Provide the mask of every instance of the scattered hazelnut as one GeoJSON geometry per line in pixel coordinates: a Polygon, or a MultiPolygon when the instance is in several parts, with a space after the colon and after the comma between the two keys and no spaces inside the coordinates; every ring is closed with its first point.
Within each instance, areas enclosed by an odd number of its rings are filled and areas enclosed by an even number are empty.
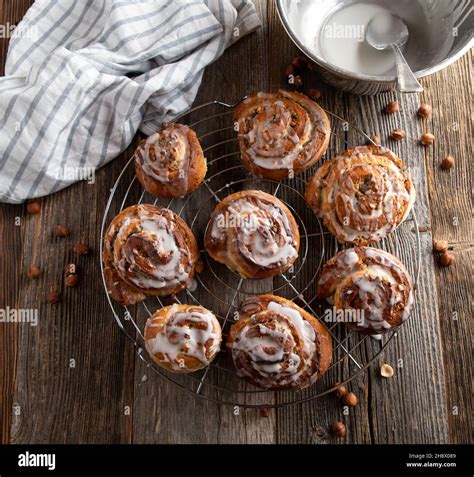
{"type": "Polygon", "coordinates": [[[70,229],[64,225],[60,224],[57,224],[55,228],[55,236],[63,238],[69,236],[70,234],[70,229]]]}
{"type": "Polygon", "coordinates": [[[345,386],[339,386],[334,392],[335,396],[340,399],[341,398],[346,394],[349,392],[345,386]]]}
{"type": "Polygon", "coordinates": [[[35,265],[31,265],[28,270],[27,273],[28,278],[32,279],[36,279],[40,277],[42,272],[40,268],[39,267],[35,265]]]}
{"type": "Polygon", "coordinates": [[[308,96],[313,100],[318,100],[321,96],[321,92],[319,89],[315,88],[311,88],[308,93],[308,96]]]}
{"type": "Polygon", "coordinates": [[[293,82],[294,86],[299,88],[300,87],[303,85],[303,81],[301,77],[302,76],[296,75],[298,76],[294,76],[294,78],[293,82]]]}
{"type": "Polygon", "coordinates": [[[382,377],[389,378],[390,378],[394,375],[394,371],[392,367],[388,364],[383,364],[380,369],[380,373],[382,377]]]}
{"type": "Polygon", "coordinates": [[[389,114],[399,111],[399,105],[398,101],[395,100],[390,102],[385,106],[385,112],[389,114]]]}
{"type": "Polygon", "coordinates": [[[69,274],[71,275],[67,275],[65,281],[65,286],[68,288],[74,287],[78,285],[79,281],[79,276],[76,274],[69,274]]]}
{"type": "Polygon", "coordinates": [[[337,437],[344,437],[346,434],[346,426],[341,422],[334,422],[336,423],[332,424],[330,429],[333,434],[337,437]]]}
{"type": "Polygon", "coordinates": [[[455,164],[455,160],[453,156],[451,155],[446,155],[443,159],[440,164],[440,166],[443,170],[447,170],[453,168],[455,164]]]}
{"type": "Polygon", "coordinates": [[[41,207],[40,203],[37,201],[32,201],[27,204],[27,212],[31,214],[35,215],[40,213],[41,207]]]}
{"type": "Polygon", "coordinates": [[[317,71],[317,65],[313,62],[309,61],[307,66],[310,71],[317,71]]]}
{"type": "Polygon", "coordinates": [[[47,302],[51,304],[55,304],[61,301],[61,294],[55,290],[50,290],[50,291],[47,295],[47,302]]]}
{"type": "Polygon", "coordinates": [[[371,135],[370,138],[377,146],[380,146],[381,144],[381,140],[379,136],[375,135],[371,135]]]}
{"type": "Polygon", "coordinates": [[[445,252],[440,255],[439,260],[440,265],[444,267],[448,267],[452,265],[453,264],[455,260],[454,255],[448,252],[445,252]]]}
{"type": "Polygon", "coordinates": [[[67,275],[77,274],[79,271],[79,266],[76,264],[70,263],[72,264],[68,264],[64,267],[64,271],[67,277],[67,275]]]}
{"type": "Polygon", "coordinates": [[[297,69],[301,69],[307,66],[308,62],[304,57],[299,56],[294,58],[293,59],[291,64],[297,69]]]}
{"type": "Polygon", "coordinates": [[[420,106],[418,110],[418,115],[422,117],[427,117],[431,116],[432,112],[432,108],[430,104],[425,103],[421,105],[420,106]]]}
{"type": "Polygon", "coordinates": [[[390,136],[393,140],[399,141],[405,138],[406,136],[406,134],[404,130],[397,128],[393,130],[390,136]]]}
{"type": "Polygon", "coordinates": [[[352,392],[350,392],[346,394],[341,399],[344,406],[353,407],[354,407],[357,405],[358,401],[357,396],[352,392]]]}
{"type": "Polygon", "coordinates": [[[445,240],[434,240],[433,243],[433,249],[435,252],[442,253],[446,253],[448,250],[448,242],[445,240]]]}
{"type": "Polygon", "coordinates": [[[295,69],[293,65],[291,64],[289,65],[288,65],[285,71],[286,76],[288,77],[295,74],[295,69]]]}
{"type": "Polygon", "coordinates": [[[423,133],[420,139],[421,144],[425,145],[426,146],[431,145],[434,143],[435,137],[433,134],[429,133],[423,133]]]}
{"type": "Polygon", "coordinates": [[[262,408],[261,411],[261,416],[264,417],[269,417],[270,415],[270,409],[268,408],[262,408]]]}
{"type": "Polygon", "coordinates": [[[75,244],[73,248],[74,253],[75,253],[80,256],[86,255],[89,253],[90,249],[88,245],[84,243],[80,243],[75,244]]]}

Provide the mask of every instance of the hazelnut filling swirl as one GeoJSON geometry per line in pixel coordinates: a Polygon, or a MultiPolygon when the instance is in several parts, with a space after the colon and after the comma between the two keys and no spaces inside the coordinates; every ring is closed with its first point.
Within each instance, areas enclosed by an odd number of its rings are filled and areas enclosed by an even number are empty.
{"type": "Polygon", "coordinates": [[[166,123],[162,125],[162,130],[156,133],[141,143],[135,154],[135,160],[138,167],[141,167],[145,174],[163,184],[177,197],[185,195],[188,189],[188,177],[192,151],[189,142],[189,128],[184,125],[166,123]]]}
{"type": "Polygon", "coordinates": [[[324,154],[328,144],[330,132],[329,120],[322,109],[314,102],[302,94],[280,90],[276,93],[259,93],[242,101],[236,110],[235,116],[239,129],[239,142],[245,165],[254,173],[259,174],[259,169],[270,171],[282,171],[274,177],[280,179],[288,177],[288,170],[298,173],[310,166],[324,154]]]}
{"type": "Polygon", "coordinates": [[[125,295],[119,291],[116,298],[113,293],[114,288],[119,288],[123,284],[125,289],[130,288],[132,293],[157,294],[164,295],[176,292],[190,285],[198,255],[196,242],[192,233],[183,221],[170,210],[148,205],[140,205],[127,208],[113,220],[106,234],[104,244],[104,258],[105,272],[110,271],[111,281],[109,288],[113,297],[120,301],[127,301],[131,303],[140,300],[121,300],[119,295],[125,295]]]}
{"type": "Polygon", "coordinates": [[[376,242],[384,238],[396,228],[408,216],[415,199],[415,191],[409,176],[400,159],[387,149],[374,147],[360,147],[348,150],[338,157],[332,159],[319,168],[309,183],[306,198],[309,205],[323,219],[326,226],[340,241],[362,245],[376,242]]]}
{"type": "Polygon", "coordinates": [[[299,244],[299,232],[292,216],[284,204],[273,197],[259,191],[246,191],[226,198],[212,216],[206,236],[206,248],[215,259],[226,262],[232,270],[241,272],[241,269],[249,269],[249,276],[253,275],[251,271],[259,270],[264,275],[272,276],[273,272],[279,273],[282,269],[286,269],[297,259],[299,244]]]}
{"type": "Polygon", "coordinates": [[[216,317],[210,311],[198,306],[173,305],[158,312],[148,320],[145,333],[145,345],[147,350],[154,359],[175,371],[182,372],[189,366],[192,370],[208,366],[220,349],[221,329],[216,317]]]}
{"type": "Polygon", "coordinates": [[[347,320],[345,324],[354,329],[369,333],[383,333],[394,327],[398,326],[408,318],[412,309],[414,300],[412,280],[405,268],[397,258],[385,251],[369,247],[357,247],[344,250],[331,259],[324,267],[321,277],[318,283],[318,297],[327,299],[338,310],[358,310],[362,312],[356,321],[347,320]]]}
{"type": "MultiPolygon", "coordinates": [[[[302,388],[314,383],[319,376],[320,364],[320,339],[312,325],[305,319],[297,308],[275,301],[270,301],[264,309],[260,308],[248,317],[235,324],[231,330],[231,342],[227,344],[231,350],[233,360],[239,376],[247,379],[260,387],[268,389],[302,388]]],[[[252,305],[251,299],[242,305],[242,310],[252,305]]]]}

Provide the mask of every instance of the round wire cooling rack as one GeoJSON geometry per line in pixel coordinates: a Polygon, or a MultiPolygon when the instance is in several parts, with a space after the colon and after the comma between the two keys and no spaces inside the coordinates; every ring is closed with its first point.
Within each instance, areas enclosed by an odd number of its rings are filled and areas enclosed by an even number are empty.
{"type": "MultiPolygon", "coordinates": [[[[101,266],[104,289],[117,324],[134,344],[138,355],[150,371],[160,375],[183,390],[210,401],[233,406],[270,408],[305,402],[332,392],[340,385],[348,383],[369,367],[398,334],[393,330],[375,339],[350,330],[341,323],[326,323],[322,318],[325,306],[316,299],[316,280],[323,264],[343,246],[323,228],[321,222],[305,203],[304,192],[310,172],[284,181],[265,180],[251,176],[241,164],[237,139],[232,118],[234,104],[213,101],[196,107],[174,119],[188,125],[196,131],[207,159],[208,167],[207,177],[199,189],[184,198],[168,200],[158,199],[144,192],[135,177],[132,157],[125,165],[112,189],[105,209],[101,231],[101,256],[106,227],[121,210],[133,204],[146,203],[169,208],[178,214],[186,221],[201,244],[214,206],[226,196],[241,190],[258,189],[279,197],[291,210],[299,226],[301,238],[299,257],[291,269],[282,275],[268,279],[258,280],[243,279],[209,257],[203,250],[204,271],[196,275],[190,288],[172,297],[150,297],[133,307],[117,305],[106,292],[102,260],[101,266]],[[333,361],[326,373],[311,387],[301,390],[268,391],[257,388],[238,377],[226,353],[225,345],[211,365],[195,373],[183,374],[171,373],[155,364],[144,349],[143,331],[146,321],[156,310],[172,303],[198,304],[212,310],[221,323],[224,341],[240,303],[246,296],[264,293],[277,294],[297,303],[324,323],[333,338],[333,361]]],[[[416,217],[414,211],[389,237],[375,245],[398,256],[401,243],[408,257],[405,264],[416,284],[419,278],[421,245],[416,217]]],[[[371,141],[365,133],[336,114],[326,111],[332,121],[332,138],[326,157],[331,157],[348,147],[371,141]]]]}

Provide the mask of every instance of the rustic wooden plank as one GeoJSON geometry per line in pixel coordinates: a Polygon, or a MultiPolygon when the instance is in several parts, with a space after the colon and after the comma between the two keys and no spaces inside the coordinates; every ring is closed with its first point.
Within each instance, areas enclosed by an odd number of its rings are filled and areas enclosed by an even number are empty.
{"type": "MultiPolygon", "coordinates": [[[[25,216],[23,206],[1,206],[0,211],[0,245],[1,249],[0,258],[0,308],[4,309],[8,307],[15,309],[19,308],[19,289],[18,284],[22,261],[21,250],[24,237],[23,228],[25,216]]],[[[2,396],[0,403],[0,443],[9,443],[12,412],[14,401],[14,389],[16,377],[16,360],[18,351],[18,335],[20,326],[12,323],[0,323],[0,349],[2,353],[0,368],[0,392],[2,396]]],[[[0,24],[6,26],[10,24],[15,24],[21,19],[31,2],[30,0],[21,0],[17,1],[0,1],[0,24]]],[[[4,66],[9,38],[0,38],[0,75],[4,75],[4,66]]]]}
{"type": "Polygon", "coordinates": [[[443,356],[447,382],[448,415],[451,443],[464,443],[472,441],[472,393],[468,392],[471,379],[473,334],[470,324],[473,314],[472,294],[473,284],[472,265],[473,261],[472,190],[472,112],[468,105],[472,94],[472,54],[467,54],[455,64],[426,80],[426,88],[421,100],[433,105],[433,116],[423,122],[424,129],[433,132],[436,137],[435,146],[426,149],[425,156],[428,172],[430,201],[432,210],[432,230],[434,238],[448,240],[456,259],[456,264],[447,269],[436,266],[439,312],[444,346],[443,356]],[[452,154],[456,159],[455,168],[448,172],[439,169],[439,163],[446,154],[452,154]]]}

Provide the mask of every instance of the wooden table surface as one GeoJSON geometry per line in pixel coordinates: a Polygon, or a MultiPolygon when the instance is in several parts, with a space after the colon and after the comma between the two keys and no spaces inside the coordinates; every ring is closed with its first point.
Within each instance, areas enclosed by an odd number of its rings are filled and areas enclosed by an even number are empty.
{"type": "MultiPolygon", "coordinates": [[[[389,115],[380,113],[386,103],[396,97],[394,92],[369,98],[345,94],[306,76],[303,92],[314,86],[322,89],[321,105],[355,123],[369,134],[376,133],[418,172],[416,213],[421,227],[421,269],[415,312],[380,359],[349,385],[359,397],[359,405],[343,417],[340,403],[331,394],[305,404],[273,410],[264,418],[258,410],[244,410],[235,416],[234,410],[195,398],[156,376],[141,380],[147,371],[130,342],[114,322],[101,283],[98,252],[101,220],[110,189],[136,145],[135,141],[123,155],[98,172],[94,187],[82,182],[41,201],[41,214],[29,216],[24,205],[0,206],[0,307],[39,309],[39,326],[0,323],[0,442],[5,443],[466,443],[472,442],[472,317],[472,136],[472,59],[470,53],[448,68],[422,81],[424,94],[400,96],[401,112],[389,115]],[[94,247],[94,257],[80,257],[85,278],[78,288],[64,292],[62,303],[52,306],[45,302],[49,286],[62,286],[62,265],[76,260],[70,247],[81,239],[94,247]],[[435,262],[431,249],[432,237],[448,240],[457,261],[450,268],[440,268],[435,262]],[[334,420],[343,420],[349,429],[346,438],[335,440],[325,432],[334,420]],[[51,232],[57,223],[65,223],[73,229],[73,237],[60,241],[51,232]],[[434,116],[424,121],[415,116],[420,101],[433,104],[434,116]],[[41,280],[29,281],[25,273],[30,263],[38,263],[44,271],[41,280]],[[456,158],[456,167],[448,173],[439,168],[440,159],[449,152],[456,158]],[[426,149],[417,143],[423,131],[432,131],[436,137],[435,145],[426,149]],[[394,127],[406,129],[407,139],[395,144],[387,138],[394,127]],[[395,367],[395,376],[388,380],[380,377],[379,368],[385,361],[395,367]]],[[[196,104],[219,98],[232,101],[254,91],[285,87],[284,69],[297,52],[279,22],[273,1],[256,2],[264,27],[231,47],[218,62],[207,69],[196,104]]],[[[0,0],[0,24],[19,22],[29,6],[30,0],[0,0]]],[[[0,40],[0,54],[3,67],[8,40],[0,40]]]]}

